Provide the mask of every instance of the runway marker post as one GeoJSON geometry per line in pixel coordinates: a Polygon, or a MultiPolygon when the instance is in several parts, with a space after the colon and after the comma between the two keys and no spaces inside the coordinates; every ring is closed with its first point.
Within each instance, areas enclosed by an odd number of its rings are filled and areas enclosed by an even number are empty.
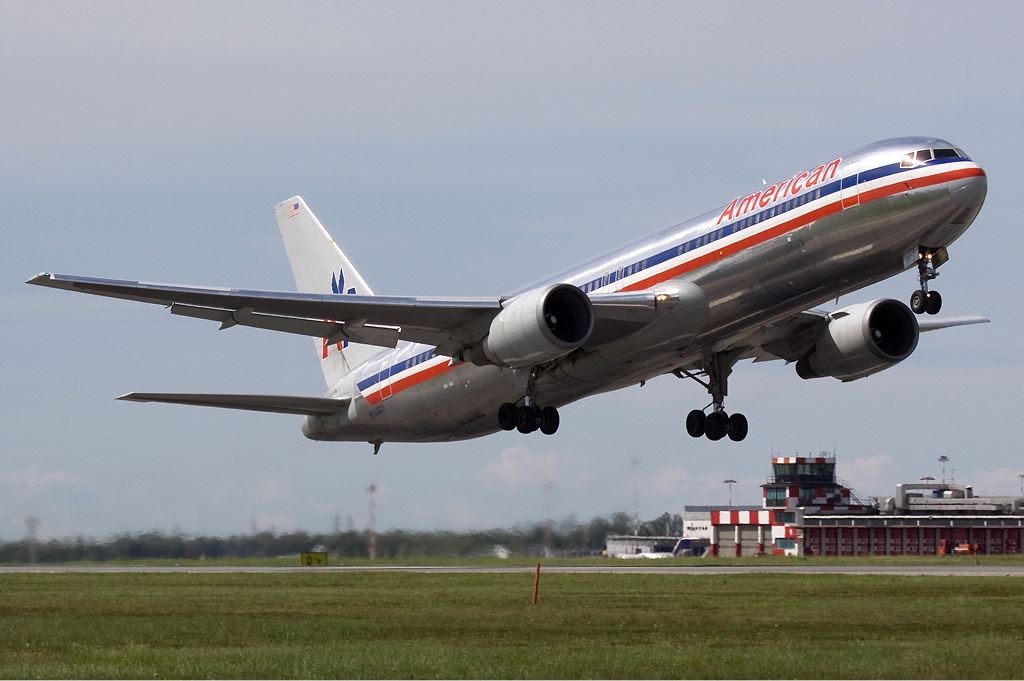
{"type": "Polygon", "coordinates": [[[541,568],[541,563],[538,562],[536,566],[533,589],[532,598],[532,604],[536,604],[538,601],[539,584],[541,568]]]}

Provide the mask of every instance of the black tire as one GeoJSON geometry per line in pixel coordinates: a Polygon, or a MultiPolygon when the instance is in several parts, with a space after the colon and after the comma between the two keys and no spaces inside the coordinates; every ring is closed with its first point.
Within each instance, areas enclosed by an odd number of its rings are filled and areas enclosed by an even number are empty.
{"type": "Polygon", "coordinates": [[[687,432],[691,437],[698,438],[702,437],[705,433],[706,415],[702,410],[694,410],[690,411],[686,418],[686,428],[687,432]]]}
{"type": "Polygon", "coordinates": [[[501,429],[506,431],[510,431],[516,428],[517,424],[517,409],[515,404],[509,403],[504,403],[499,407],[498,414],[498,422],[501,429]]]}
{"type": "Polygon", "coordinates": [[[558,429],[560,422],[560,418],[557,409],[550,407],[544,407],[540,412],[540,429],[543,434],[548,435],[553,435],[558,429]]]}
{"type": "Polygon", "coordinates": [[[708,439],[712,441],[717,441],[725,437],[728,431],[728,415],[723,411],[718,411],[711,414],[706,417],[705,426],[705,434],[708,439]]]}
{"type": "Polygon", "coordinates": [[[744,440],[748,433],[748,423],[746,417],[740,413],[733,413],[728,420],[728,437],[733,441],[738,442],[744,440]]]}
{"type": "Polygon", "coordinates": [[[910,307],[915,314],[923,314],[926,309],[926,293],[922,290],[914,291],[910,299],[910,307]]]}
{"type": "Polygon", "coordinates": [[[517,413],[517,421],[516,428],[520,433],[527,434],[536,430],[538,426],[539,411],[536,407],[524,405],[518,408],[517,413]]]}
{"type": "Polygon", "coordinates": [[[935,315],[940,311],[942,304],[942,299],[940,294],[936,291],[929,291],[926,296],[925,303],[925,311],[930,315],[935,315]]]}

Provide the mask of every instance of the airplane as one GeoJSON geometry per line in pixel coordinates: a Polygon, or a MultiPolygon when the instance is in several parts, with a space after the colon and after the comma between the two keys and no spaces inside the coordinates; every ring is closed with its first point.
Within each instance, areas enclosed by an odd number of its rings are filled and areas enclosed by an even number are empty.
{"type": "Polygon", "coordinates": [[[990,321],[978,315],[935,319],[943,300],[929,285],[949,257],[947,248],[975,221],[987,194],[986,173],[960,147],[937,137],[904,137],[871,143],[761,187],[684,222],[665,228],[502,296],[465,298],[378,296],[299,195],[275,205],[274,211],[298,292],[199,287],[43,273],[28,280],[30,284],[169,306],[171,314],[220,322],[220,329],[245,326],[312,337],[328,389],[324,397],[172,393],[127,393],[121,400],[205,406],[304,415],[303,434],[312,440],[368,442],[376,455],[383,442],[431,442],[470,439],[503,430],[554,434],[560,426],[559,408],[588,396],[633,386],[665,374],[696,381],[710,393],[710,403],[687,413],[685,427],[690,437],[742,441],[749,431],[746,416],[725,411],[729,375],[740,360],[785,360],[802,379],[858,380],[896,365],[915,352],[920,332],[990,321]],[[908,305],[893,299],[875,299],[828,312],[815,307],[913,268],[919,279],[908,305]]]}

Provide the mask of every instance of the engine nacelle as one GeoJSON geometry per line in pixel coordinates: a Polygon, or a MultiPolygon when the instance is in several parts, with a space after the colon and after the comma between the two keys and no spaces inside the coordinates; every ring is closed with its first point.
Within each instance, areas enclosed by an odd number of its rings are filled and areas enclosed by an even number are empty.
{"type": "Polygon", "coordinates": [[[593,331],[594,316],[589,297],[578,288],[569,284],[555,284],[523,294],[509,301],[491,323],[488,334],[480,348],[486,361],[479,357],[469,357],[472,361],[508,367],[520,367],[531,366],[563,356],[586,342],[593,331]]]}
{"type": "Polygon", "coordinates": [[[918,343],[919,329],[916,316],[904,303],[891,299],[879,299],[845,308],[832,314],[829,323],[820,332],[810,353],[797,362],[796,371],[801,378],[807,379],[830,376],[843,381],[852,381],[891,367],[911,355],[918,343]]]}

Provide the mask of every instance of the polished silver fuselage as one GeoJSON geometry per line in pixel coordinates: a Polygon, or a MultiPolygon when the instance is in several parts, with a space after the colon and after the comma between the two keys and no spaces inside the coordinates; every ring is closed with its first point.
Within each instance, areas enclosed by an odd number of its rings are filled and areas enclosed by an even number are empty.
{"type": "MultiPolygon", "coordinates": [[[[938,249],[949,245],[970,226],[985,199],[986,179],[979,165],[963,157],[914,168],[900,168],[901,159],[918,149],[954,146],[942,139],[915,137],[880,141],[835,158],[813,188],[796,190],[800,173],[696,217],[510,293],[508,299],[547,283],[570,283],[590,292],[646,290],[659,283],[673,280],[695,283],[707,297],[708,317],[697,333],[666,334],[665,328],[639,331],[623,338],[584,347],[541,368],[535,384],[538,402],[559,407],[587,396],[632,385],[684,366],[697,366],[707,354],[737,348],[758,329],[790,318],[802,311],[897,274],[913,265],[918,247],[938,249]],[[741,199],[762,195],[740,212],[741,199]],[[760,203],[769,188],[777,190],[770,201],[760,203]]],[[[329,394],[352,398],[348,412],[334,417],[308,417],[302,431],[314,440],[443,442],[476,437],[499,430],[495,415],[500,404],[521,399],[526,385],[524,371],[459,362],[433,355],[431,346],[404,343],[352,371],[329,394]]]]}

